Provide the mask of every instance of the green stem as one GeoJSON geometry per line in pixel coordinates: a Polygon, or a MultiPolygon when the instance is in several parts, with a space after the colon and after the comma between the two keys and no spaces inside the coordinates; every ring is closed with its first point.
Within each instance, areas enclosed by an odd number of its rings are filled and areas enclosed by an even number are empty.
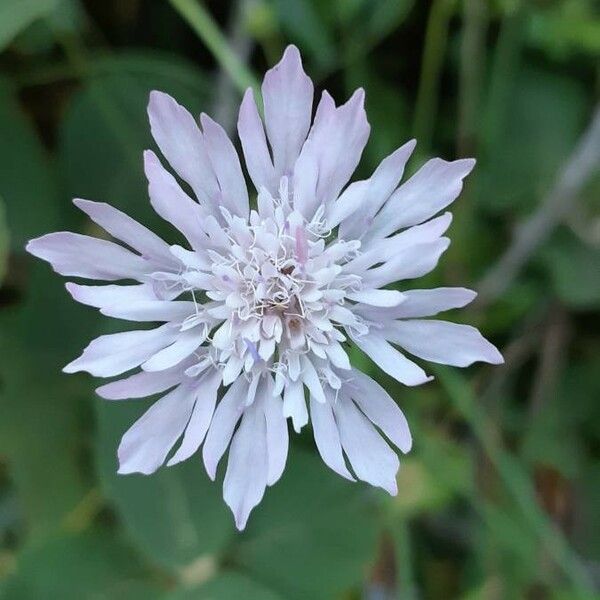
{"type": "Polygon", "coordinates": [[[488,18],[488,8],[486,0],[464,0],[463,16],[463,25],[460,54],[459,93],[457,139],[457,150],[459,156],[471,155],[475,151],[477,144],[477,125],[480,108],[480,97],[483,69],[485,58],[485,36],[488,18]]]}
{"type": "Polygon", "coordinates": [[[421,74],[417,96],[414,123],[414,134],[420,143],[423,151],[427,152],[430,147],[437,110],[439,81],[445,54],[449,22],[454,4],[454,0],[434,0],[430,11],[426,30],[425,41],[421,70],[421,74]]]}
{"type": "Polygon", "coordinates": [[[248,68],[231,49],[226,39],[219,29],[212,16],[203,4],[195,0],[168,0],[173,7],[188,24],[209,49],[222,69],[229,75],[241,94],[249,87],[253,88],[256,96],[260,98],[260,89],[258,80],[248,68]]]}

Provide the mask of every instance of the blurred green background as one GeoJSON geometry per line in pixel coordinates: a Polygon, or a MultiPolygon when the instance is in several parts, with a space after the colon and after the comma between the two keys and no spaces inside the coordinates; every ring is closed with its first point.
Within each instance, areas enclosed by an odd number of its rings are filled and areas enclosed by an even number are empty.
{"type": "Polygon", "coordinates": [[[0,596],[8,599],[319,600],[594,598],[600,588],[600,176],[600,116],[594,119],[600,88],[600,4],[591,0],[191,0],[0,0],[0,596]],[[70,301],[60,278],[22,251],[28,238],[62,228],[99,234],[69,202],[75,196],[111,202],[168,237],[168,228],[149,210],[140,152],[152,146],[144,111],[151,88],[169,92],[196,114],[204,110],[233,130],[241,88],[259,78],[290,42],[298,44],[318,89],[328,88],[340,102],[357,86],[365,87],[372,135],[357,175],[368,175],[379,161],[413,135],[420,141],[412,170],[430,156],[477,156],[479,164],[454,208],[453,244],[436,272],[418,285],[467,285],[483,292],[475,306],[450,318],[477,324],[505,353],[505,367],[476,366],[464,371],[432,368],[436,381],[414,390],[395,384],[358,354],[352,358],[385,385],[407,414],[415,439],[414,450],[401,463],[398,497],[342,480],[320,463],[309,430],[294,436],[287,472],[252,515],[246,532],[237,535],[218,484],[210,484],[198,458],[150,476],[116,476],[116,447],[120,435],[149,402],[101,403],[89,375],[65,376],[59,370],[96,335],[122,326],[70,301]]]}

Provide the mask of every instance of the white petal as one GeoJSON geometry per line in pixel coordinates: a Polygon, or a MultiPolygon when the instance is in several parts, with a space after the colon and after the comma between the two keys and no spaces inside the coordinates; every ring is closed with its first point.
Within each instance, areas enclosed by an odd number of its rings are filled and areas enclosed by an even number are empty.
{"type": "Polygon", "coordinates": [[[64,367],[63,371],[67,373],[86,371],[93,375],[101,377],[107,377],[118,375],[138,366],[154,354],[172,342],[177,335],[177,331],[166,325],[150,330],[130,331],[100,336],[91,342],[86,348],[81,356],[64,367]]]}
{"type": "Polygon", "coordinates": [[[144,301],[159,300],[151,285],[147,284],[131,285],[110,285],[92,286],[76,284],[71,282],[68,282],[64,285],[74,300],[83,304],[99,308],[115,304],[144,301]]]}
{"type": "Polygon", "coordinates": [[[303,355],[301,359],[302,371],[301,379],[309,390],[312,397],[319,402],[323,403],[326,402],[324,391],[314,366],[310,359],[303,355]]]}
{"type": "Polygon", "coordinates": [[[243,412],[248,387],[248,383],[245,378],[238,378],[227,391],[217,406],[203,447],[203,461],[209,477],[214,481],[218,464],[228,446],[235,427],[243,412]]]}
{"type": "Polygon", "coordinates": [[[142,364],[142,368],[146,371],[160,371],[175,366],[189,356],[202,344],[205,339],[205,334],[201,329],[196,328],[181,332],[177,338],[173,343],[156,353],[142,364]]]}
{"type": "Polygon", "coordinates": [[[420,367],[402,355],[399,351],[394,348],[384,339],[383,334],[377,334],[371,333],[364,336],[358,336],[353,338],[358,347],[364,352],[385,372],[403,384],[410,386],[419,385],[431,380],[420,367]]]}
{"type": "Polygon", "coordinates": [[[452,220],[452,214],[448,212],[423,224],[409,228],[389,238],[366,241],[361,247],[361,254],[344,266],[345,272],[361,274],[366,269],[378,263],[383,263],[394,259],[400,252],[405,251],[410,247],[415,245],[435,242],[448,228],[452,220]]]}
{"type": "Polygon", "coordinates": [[[324,403],[317,402],[310,398],[310,407],[311,421],[316,445],[320,455],[327,466],[343,477],[354,482],[354,479],[348,470],[343,456],[338,427],[335,421],[331,406],[328,402],[324,403]]]}
{"type": "Polygon", "coordinates": [[[318,205],[333,201],[347,182],[357,166],[369,135],[370,129],[364,109],[364,90],[358,89],[345,104],[336,109],[328,95],[324,93],[316,113],[315,120],[296,166],[294,178],[296,182],[296,173],[305,168],[305,158],[312,156],[318,168],[318,176],[315,199],[311,204],[306,206],[302,212],[306,218],[311,219],[318,205]]]}
{"type": "Polygon", "coordinates": [[[328,344],[325,349],[327,355],[331,361],[334,366],[342,369],[347,370],[351,368],[349,359],[347,354],[339,342],[332,341],[328,344]]]}
{"type": "Polygon", "coordinates": [[[181,382],[184,377],[181,368],[175,368],[159,372],[140,372],[123,379],[106,384],[96,389],[96,393],[101,397],[108,400],[118,400],[140,398],[163,392],[181,382]]]}
{"type": "Polygon", "coordinates": [[[250,511],[262,500],[267,483],[268,471],[267,438],[265,417],[259,406],[255,403],[245,411],[240,425],[233,438],[230,448],[226,473],[223,486],[223,494],[225,501],[233,512],[237,529],[244,530],[250,511]]]}
{"type": "Polygon", "coordinates": [[[370,319],[381,322],[401,318],[414,318],[432,316],[444,311],[456,308],[460,308],[470,303],[477,296],[476,292],[463,288],[435,288],[433,289],[423,289],[407,290],[402,292],[404,299],[402,303],[396,307],[384,309],[368,307],[360,307],[360,313],[370,319]]]}
{"type": "Polygon", "coordinates": [[[416,140],[411,140],[384,159],[374,172],[370,179],[365,182],[368,186],[362,203],[357,206],[355,211],[351,211],[348,218],[344,219],[340,225],[340,237],[347,239],[361,238],[369,228],[373,217],[390,196],[402,178],[405,166],[413,151],[416,144],[416,140]]]}
{"type": "Polygon", "coordinates": [[[238,132],[242,146],[247,169],[256,189],[266,188],[272,194],[277,194],[278,183],[267,144],[264,128],[257,109],[252,89],[248,88],[245,93],[241,104],[238,119],[238,132]]]}
{"type": "Polygon", "coordinates": [[[336,403],[334,407],[335,417],[338,425],[342,447],[348,458],[357,477],[375,486],[383,488],[392,495],[397,495],[396,475],[399,468],[399,461],[396,455],[368,420],[356,407],[352,401],[345,399],[336,403]]]}
{"type": "Polygon", "coordinates": [[[462,367],[468,366],[474,362],[479,361],[495,364],[500,364],[504,362],[503,358],[496,348],[482,336],[478,330],[472,326],[437,320],[416,320],[398,321],[385,328],[385,334],[388,339],[398,344],[414,355],[424,359],[439,363],[462,367]]]}
{"type": "Polygon", "coordinates": [[[115,238],[123,242],[147,258],[151,258],[162,261],[169,265],[174,263],[167,244],[161,238],[129,216],[108,204],[81,199],[73,199],[74,204],[89,216],[93,221],[99,225],[115,238]]]}
{"type": "Polygon", "coordinates": [[[287,458],[289,441],[288,436],[287,422],[283,412],[283,404],[280,396],[273,396],[272,383],[269,385],[263,385],[260,393],[264,394],[263,401],[263,407],[266,423],[267,446],[268,462],[268,485],[270,486],[279,480],[284,470],[287,458]]]}
{"type": "Polygon", "coordinates": [[[207,151],[220,188],[222,204],[233,214],[244,218],[248,218],[249,208],[249,200],[246,185],[237,153],[232,143],[223,128],[209,117],[203,113],[201,119],[207,151]]]}
{"type": "Polygon", "coordinates": [[[297,381],[290,381],[286,386],[284,392],[283,414],[286,418],[291,417],[294,429],[298,434],[304,425],[308,424],[308,414],[304,392],[304,387],[302,383],[297,381]]]}
{"type": "Polygon", "coordinates": [[[183,321],[188,317],[195,314],[195,309],[196,305],[191,301],[172,301],[150,300],[142,300],[126,303],[113,304],[106,306],[101,309],[102,314],[112,317],[127,320],[140,322],[149,321],[183,321]]]}
{"type": "Polygon", "coordinates": [[[219,191],[218,183],[210,162],[202,134],[193,116],[168,95],[161,92],[153,91],[150,95],[150,100],[148,108],[152,134],[166,159],[182,179],[189,183],[200,202],[214,211],[217,207],[215,201],[219,191]]]}
{"type": "Polygon", "coordinates": [[[280,62],[265,74],[262,90],[264,105],[266,129],[273,153],[274,164],[277,180],[282,176],[291,174],[309,129],[312,114],[313,86],[312,82],[303,69],[299,50],[294,46],[288,46],[280,62]]]}
{"type": "Polygon", "coordinates": [[[62,275],[112,281],[123,279],[136,279],[140,281],[144,280],[156,267],[153,263],[112,242],[84,235],[68,232],[58,232],[48,234],[32,240],[27,244],[26,248],[29,253],[50,263],[55,271],[62,275]]]}
{"type": "Polygon", "coordinates": [[[137,472],[147,474],[152,473],[162,465],[167,455],[177,440],[181,435],[189,419],[194,404],[195,396],[188,386],[181,385],[154,403],[134,424],[124,435],[118,448],[119,468],[118,473],[127,474],[137,472]]]}
{"type": "Polygon", "coordinates": [[[433,242],[414,245],[399,251],[395,257],[386,262],[381,266],[366,271],[363,278],[363,285],[375,288],[381,287],[401,280],[417,278],[425,275],[435,268],[441,256],[448,247],[450,242],[448,238],[441,238],[433,242]]]}
{"type": "Polygon", "coordinates": [[[402,452],[406,453],[410,451],[412,444],[412,439],[406,418],[398,406],[385,390],[374,380],[358,370],[354,369],[352,383],[347,386],[348,392],[369,420],[383,431],[383,432],[402,452]]]}
{"type": "Polygon", "coordinates": [[[464,159],[448,162],[438,158],[434,158],[427,163],[394,193],[374,219],[371,227],[367,233],[367,237],[385,237],[401,228],[419,224],[430,218],[454,201],[462,190],[464,177],[469,174],[475,164],[474,159],[464,159]]]}
{"type": "Polygon", "coordinates": [[[145,173],[148,180],[150,201],[157,214],[177,228],[183,234],[194,249],[203,249],[206,236],[201,226],[202,221],[206,218],[207,214],[198,203],[191,199],[181,188],[173,176],[163,167],[158,158],[152,151],[148,150],[144,152],[144,163],[145,173]]]}
{"type": "Polygon", "coordinates": [[[169,467],[185,460],[194,454],[198,449],[202,443],[208,430],[214,411],[217,398],[217,392],[220,386],[221,378],[220,374],[217,370],[213,369],[200,380],[194,390],[196,400],[191,417],[187,425],[183,439],[178,449],[171,459],[166,463],[169,467]]]}
{"type": "Polygon", "coordinates": [[[347,298],[353,301],[379,307],[395,307],[403,301],[403,295],[400,291],[392,290],[367,289],[356,292],[347,293],[347,298]]]}

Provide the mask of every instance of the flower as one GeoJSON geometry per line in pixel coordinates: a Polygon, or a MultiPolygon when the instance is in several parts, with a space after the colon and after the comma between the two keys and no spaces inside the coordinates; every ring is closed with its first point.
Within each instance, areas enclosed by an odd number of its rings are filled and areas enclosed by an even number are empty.
{"type": "Polygon", "coordinates": [[[163,323],[156,327],[101,336],[90,343],[81,356],[63,368],[68,374],[83,370],[100,377],[116,377],[141,366],[138,372],[99,387],[97,393],[110,401],[164,393],[124,435],[118,449],[119,473],[152,473],[165,463],[174,465],[201,450],[205,467],[212,480],[225,451],[229,451],[223,489],[239,530],[245,527],[249,514],[284,471],[288,449],[288,417],[297,433],[311,420],[316,446],[326,465],[347,479],[357,478],[396,494],[399,459],[383,436],[405,453],[411,449],[411,436],[403,413],[382,387],[350,364],[345,345],[352,341],[386,373],[407,386],[420,385],[432,378],[396,347],[424,360],[459,366],[478,361],[500,364],[503,357],[474,327],[425,318],[470,303],[476,293],[463,288],[389,289],[388,285],[430,273],[450,243],[443,235],[452,220],[449,212],[435,217],[460,194],[463,179],[474,167],[474,160],[431,160],[403,184],[399,181],[416,142],[409,141],[384,160],[369,179],[347,185],[370,135],[361,88],[339,108],[325,91],[312,118],[313,84],[303,70],[299,50],[290,45],[279,64],[267,73],[263,82],[264,126],[251,89],[243,97],[237,126],[248,174],[258,193],[252,205],[238,156],[224,129],[203,113],[199,123],[167,94],[152,91],[148,109],[153,137],[169,165],[194,194],[192,199],[150,149],[143,155],[153,209],[183,234],[187,246],[170,245],[124,213],[104,203],[76,199],[73,203],[120,243],[68,232],[52,233],[28,242],[27,251],[49,262],[60,275],[106,281],[135,280],[136,284],[85,285],[66,283],[74,300],[98,308],[103,315],[135,322],[163,323]]]}

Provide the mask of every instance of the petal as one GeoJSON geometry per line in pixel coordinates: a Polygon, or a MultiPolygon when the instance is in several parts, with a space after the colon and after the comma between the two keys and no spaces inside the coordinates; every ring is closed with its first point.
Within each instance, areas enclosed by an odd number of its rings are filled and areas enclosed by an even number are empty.
{"type": "Polygon", "coordinates": [[[353,301],[379,307],[395,307],[403,301],[403,295],[401,292],[394,290],[388,290],[369,289],[347,294],[347,298],[353,301]]]}
{"type": "Polygon", "coordinates": [[[286,386],[284,393],[283,414],[286,418],[291,417],[294,429],[298,434],[304,425],[308,424],[308,414],[304,392],[304,387],[302,383],[298,381],[290,381],[286,386]]]}
{"type": "Polygon", "coordinates": [[[303,69],[299,50],[290,44],[286,49],[280,62],[266,73],[262,87],[266,129],[272,150],[276,177],[278,179],[284,175],[291,175],[310,126],[314,88],[312,82],[303,69]]]}
{"type": "Polygon", "coordinates": [[[123,379],[106,384],[96,389],[96,393],[101,397],[107,400],[118,400],[140,398],[163,392],[181,382],[184,377],[182,368],[178,367],[160,372],[140,372],[123,379]]]}
{"type": "Polygon", "coordinates": [[[385,237],[399,229],[421,223],[433,216],[454,201],[461,192],[463,185],[463,180],[473,168],[476,162],[472,159],[465,159],[449,162],[435,158],[428,162],[393,194],[373,220],[372,226],[367,233],[367,237],[385,237]]]}
{"type": "Polygon", "coordinates": [[[138,366],[154,354],[172,342],[179,335],[177,331],[167,325],[149,330],[130,331],[100,336],[91,342],[85,349],[81,356],[63,368],[64,373],[74,373],[80,371],[86,371],[93,375],[101,377],[107,377],[118,375],[138,366]]]}
{"type": "Polygon", "coordinates": [[[197,123],[192,115],[172,98],[165,93],[154,91],[150,95],[148,110],[152,134],[165,158],[181,178],[191,186],[201,204],[209,207],[214,213],[217,208],[216,202],[219,192],[219,186],[208,155],[202,134],[197,123]]]}
{"type": "Polygon", "coordinates": [[[213,369],[204,376],[198,383],[194,392],[196,400],[192,414],[186,428],[183,439],[177,451],[168,462],[166,466],[171,466],[183,461],[190,457],[198,450],[204,439],[210,424],[214,411],[217,398],[217,392],[219,388],[221,380],[221,376],[218,370],[213,369]]]}
{"type": "Polygon", "coordinates": [[[311,360],[305,355],[301,359],[302,371],[301,378],[303,382],[309,390],[312,398],[319,402],[326,402],[324,391],[317,372],[311,360]]]}
{"type": "Polygon", "coordinates": [[[315,120],[296,166],[294,179],[300,167],[304,166],[303,155],[312,156],[318,168],[318,177],[314,202],[303,210],[303,215],[310,220],[319,204],[326,204],[336,199],[342,188],[348,181],[357,166],[369,135],[370,129],[364,109],[364,90],[358,89],[346,103],[338,108],[331,107],[331,102],[324,93],[315,120]]]}
{"type": "MultiPolygon", "coordinates": [[[[349,212],[349,216],[342,220],[340,226],[340,236],[347,239],[361,238],[369,228],[373,218],[390,196],[401,180],[406,165],[416,145],[416,140],[410,140],[382,161],[369,180],[365,182],[367,186],[363,200],[354,210],[349,212]]],[[[347,192],[344,192],[336,204],[342,201],[347,192]]]]}
{"type": "Polygon", "coordinates": [[[234,436],[231,444],[223,487],[223,494],[225,501],[231,509],[235,517],[236,527],[240,530],[244,529],[250,512],[262,499],[267,484],[268,470],[267,439],[265,416],[256,402],[245,411],[240,426],[234,436]]]}
{"type": "Polygon", "coordinates": [[[188,317],[196,313],[196,306],[194,302],[190,301],[141,300],[127,303],[112,304],[101,309],[101,313],[107,316],[127,320],[140,322],[147,321],[160,321],[164,322],[169,321],[183,321],[188,317]]]}
{"type": "Polygon", "coordinates": [[[217,406],[203,447],[203,461],[209,477],[214,481],[218,464],[229,444],[235,427],[243,412],[248,388],[248,383],[245,378],[240,377],[231,385],[217,406]]]}
{"type": "Polygon", "coordinates": [[[348,470],[343,456],[338,427],[336,423],[330,402],[320,403],[310,398],[310,408],[311,420],[315,442],[320,455],[327,466],[343,477],[353,482],[354,479],[348,470]]]}
{"type": "Polygon", "coordinates": [[[386,341],[382,334],[371,333],[364,336],[357,336],[352,338],[360,349],[364,352],[386,373],[400,382],[409,386],[414,386],[419,385],[431,380],[420,367],[403,355],[386,341]]]}
{"type": "Polygon", "coordinates": [[[398,344],[415,356],[434,362],[461,367],[465,367],[477,361],[485,362],[493,364],[502,364],[504,360],[496,347],[486,340],[475,327],[438,320],[419,320],[395,321],[385,329],[385,335],[391,341],[398,344]]]}
{"type": "Polygon", "coordinates": [[[272,379],[270,384],[263,385],[260,393],[264,394],[263,403],[263,407],[266,424],[266,432],[268,463],[268,478],[267,483],[270,486],[277,482],[281,476],[284,470],[287,458],[289,441],[288,437],[287,420],[283,413],[283,404],[280,396],[273,396],[272,390],[273,386],[272,379]]]}
{"type": "Polygon", "coordinates": [[[142,280],[156,268],[152,263],[122,247],[112,242],[79,234],[68,232],[58,232],[48,234],[32,240],[25,246],[28,252],[50,263],[55,271],[62,275],[104,280],[136,279],[142,280]]]}
{"type": "Polygon", "coordinates": [[[149,183],[149,191],[150,201],[157,214],[173,225],[183,234],[194,249],[201,249],[206,236],[202,229],[201,224],[207,213],[183,191],[173,176],[164,168],[156,155],[148,149],[144,154],[144,163],[145,173],[149,183]]]}
{"type": "Polygon", "coordinates": [[[384,308],[360,307],[360,314],[371,320],[382,322],[388,320],[432,316],[451,309],[464,307],[476,297],[476,292],[463,288],[450,288],[419,289],[402,291],[405,300],[399,305],[392,308],[384,308]]]}
{"type": "Polygon", "coordinates": [[[359,274],[376,264],[389,261],[398,256],[400,252],[418,244],[432,243],[440,238],[447,230],[452,220],[452,214],[448,212],[423,224],[409,228],[389,238],[377,239],[373,241],[367,240],[361,247],[361,254],[345,266],[345,271],[359,274]]]}
{"type": "Polygon", "coordinates": [[[201,120],[207,151],[219,185],[221,202],[230,212],[243,218],[247,218],[249,213],[249,200],[246,185],[237,153],[232,143],[223,128],[203,112],[201,120]]]}
{"type": "Polygon", "coordinates": [[[134,424],[124,435],[118,448],[119,468],[118,473],[127,474],[137,472],[145,474],[150,474],[157,470],[164,462],[167,455],[182,433],[189,420],[195,400],[195,396],[188,386],[181,385],[154,403],[134,424]]]}
{"type": "Polygon", "coordinates": [[[392,258],[380,266],[365,272],[363,278],[363,285],[375,288],[381,287],[397,281],[416,278],[426,275],[436,267],[440,257],[448,247],[450,243],[449,238],[441,238],[433,242],[418,244],[402,249],[392,258]]]}
{"type": "Polygon", "coordinates": [[[151,285],[146,284],[134,285],[110,285],[92,286],[76,284],[68,281],[65,285],[67,290],[75,301],[94,307],[101,308],[115,304],[156,300],[158,299],[151,285]]]}
{"type": "Polygon", "coordinates": [[[173,343],[154,354],[142,364],[142,368],[146,371],[160,371],[174,366],[178,364],[193,353],[206,339],[206,335],[203,328],[195,328],[181,332],[173,343]]]}
{"type": "Polygon", "coordinates": [[[369,420],[383,431],[383,432],[402,452],[406,453],[410,451],[412,444],[412,439],[406,418],[400,408],[383,388],[374,380],[358,370],[353,369],[353,380],[347,387],[348,393],[369,420]]]}
{"type": "Polygon", "coordinates": [[[328,357],[331,361],[334,366],[341,369],[348,370],[351,368],[349,359],[347,354],[339,342],[331,342],[326,346],[325,351],[328,357]]]}
{"type": "Polygon", "coordinates": [[[260,190],[264,186],[271,194],[276,195],[278,190],[278,183],[267,144],[264,128],[257,109],[252,89],[248,88],[245,93],[241,104],[238,119],[238,132],[242,146],[247,169],[256,189],[260,190]]]}
{"type": "Polygon", "coordinates": [[[147,258],[154,259],[171,266],[174,262],[168,246],[161,238],[129,216],[108,204],[81,199],[74,199],[73,203],[113,237],[123,242],[147,258]]]}
{"type": "Polygon", "coordinates": [[[357,477],[375,486],[382,488],[392,495],[397,495],[396,475],[399,468],[399,461],[396,455],[364,415],[360,412],[352,401],[345,399],[336,403],[334,407],[335,418],[338,424],[342,446],[357,477]]]}

